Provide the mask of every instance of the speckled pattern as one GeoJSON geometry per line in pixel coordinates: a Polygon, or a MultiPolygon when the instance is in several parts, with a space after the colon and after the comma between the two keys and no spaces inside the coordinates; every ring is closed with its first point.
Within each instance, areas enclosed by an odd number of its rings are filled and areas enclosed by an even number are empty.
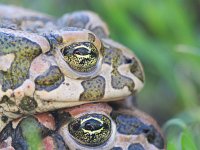
{"type": "Polygon", "coordinates": [[[0,103],[1,104],[5,103],[6,104],[10,106],[12,106],[16,104],[14,100],[13,102],[8,96],[4,95],[2,98],[1,102],[0,103]]]}
{"type": "Polygon", "coordinates": [[[138,62],[134,57],[132,61],[134,62],[130,65],[130,69],[131,73],[132,73],[136,76],[142,81],[144,82],[144,74],[142,69],[141,71],[141,66],[140,68],[138,62]]]}
{"type": "Polygon", "coordinates": [[[39,76],[35,79],[36,86],[36,90],[43,90],[50,91],[56,88],[61,84],[63,83],[64,79],[64,77],[60,70],[57,66],[51,66],[48,71],[43,74],[39,76]]]}
{"type": "Polygon", "coordinates": [[[1,82],[2,86],[2,88],[5,92],[8,89],[14,89],[20,86],[24,81],[26,79],[29,77],[28,71],[30,67],[30,65],[34,58],[36,57],[42,52],[40,47],[37,43],[33,42],[28,39],[20,37],[16,37],[15,35],[9,34],[4,33],[0,32],[0,41],[1,47],[0,45],[1,52],[0,50],[0,55],[11,53],[13,53],[15,54],[15,58],[10,68],[7,72],[0,71],[0,76],[2,76],[1,82]]]}
{"type": "Polygon", "coordinates": [[[112,78],[111,83],[113,88],[118,89],[122,89],[126,86],[127,86],[129,90],[133,93],[134,93],[134,85],[135,87],[133,80],[132,80],[129,78],[125,76],[120,75],[120,73],[116,70],[118,69],[113,69],[112,73],[111,71],[112,78]]]}
{"type": "Polygon", "coordinates": [[[1,21],[0,28],[14,29],[14,30],[18,29],[17,23],[18,24],[17,20],[13,19],[6,18],[2,19],[0,17],[0,23],[1,21]]]}
{"type": "Polygon", "coordinates": [[[109,65],[112,65],[116,67],[124,63],[125,61],[125,59],[124,59],[122,51],[119,49],[114,48],[110,46],[106,46],[104,50],[102,51],[104,56],[103,62],[109,65]]]}
{"type": "Polygon", "coordinates": [[[80,100],[87,100],[89,99],[94,101],[95,100],[101,99],[104,95],[105,84],[106,80],[102,77],[100,76],[98,76],[94,78],[89,80],[86,80],[81,83],[84,88],[84,92],[80,95],[80,100]]]}
{"type": "Polygon", "coordinates": [[[24,111],[29,111],[27,112],[31,111],[30,112],[34,110],[37,106],[37,103],[34,99],[34,98],[26,96],[25,98],[24,96],[19,105],[19,107],[24,111]]]}

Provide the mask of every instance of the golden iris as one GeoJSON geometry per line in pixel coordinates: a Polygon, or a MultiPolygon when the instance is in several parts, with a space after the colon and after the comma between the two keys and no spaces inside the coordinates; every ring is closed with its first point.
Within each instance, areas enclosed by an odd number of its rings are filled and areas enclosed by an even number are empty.
{"type": "Polygon", "coordinates": [[[80,117],[72,121],[68,124],[68,128],[69,132],[76,141],[81,144],[84,145],[93,147],[98,146],[104,143],[110,138],[111,132],[111,120],[106,116],[101,114],[97,114],[93,113],[94,114],[87,114],[80,117]]]}
{"type": "Polygon", "coordinates": [[[70,67],[74,70],[80,72],[89,72],[95,69],[96,67],[97,61],[98,63],[99,54],[97,49],[92,43],[88,42],[81,42],[77,43],[74,43],[69,46],[65,47],[66,48],[61,49],[61,52],[64,58],[65,62],[67,62],[70,67]]]}

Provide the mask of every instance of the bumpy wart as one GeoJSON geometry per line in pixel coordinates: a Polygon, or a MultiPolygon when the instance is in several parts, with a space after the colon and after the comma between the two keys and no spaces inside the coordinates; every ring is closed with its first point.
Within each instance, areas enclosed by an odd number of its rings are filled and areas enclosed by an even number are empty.
{"type": "Polygon", "coordinates": [[[23,97],[23,99],[22,99],[20,104],[19,105],[20,108],[25,111],[32,111],[37,107],[37,103],[34,99],[34,98],[26,96],[27,97],[23,97]]]}

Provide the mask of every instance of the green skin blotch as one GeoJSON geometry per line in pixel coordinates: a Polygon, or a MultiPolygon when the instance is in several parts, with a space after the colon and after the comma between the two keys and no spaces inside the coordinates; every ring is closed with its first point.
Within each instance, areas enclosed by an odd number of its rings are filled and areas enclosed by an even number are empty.
{"type": "Polygon", "coordinates": [[[39,76],[35,79],[36,87],[37,90],[43,90],[43,89],[47,91],[50,91],[56,88],[62,83],[63,83],[64,79],[64,77],[60,70],[57,66],[51,66],[48,70],[48,71],[43,74],[44,75],[39,76]]]}
{"type": "Polygon", "coordinates": [[[25,96],[27,97],[25,97],[22,99],[20,105],[19,103],[19,107],[23,110],[28,111],[32,111],[37,107],[37,103],[33,98],[29,97],[25,96]]]}
{"type": "Polygon", "coordinates": [[[133,93],[135,92],[134,89],[135,85],[132,79],[122,75],[119,73],[118,68],[124,61],[124,58],[122,54],[121,50],[118,49],[112,50],[112,48],[111,48],[106,51],[110,53],[107,53],[107,59],[105,59],[105,62],[109,64],[110,63],[112,65],[113,69],[111,73],[111,84],[113,88],[118,89],[122,89],[126,86],[128,87],[129,91],[133,93]]]}
{"type": "Polygon", "coordinates": [[[80,100],[96,100],[100,99],[104,96],[105,90],[105,80],[102,76],[98,76],[94,78],[89,80],[86,80],[81,83],[84,89],[84,91],[80,96],[80,100]]]}
{"type": "Polygon", "coordinates": [[[0,55],[4,55],[6,54],[13,53],[15,56],[15,58],[11,65],[11,66],[6,72],[0,71],[0,78],[1,76],[0,82],[2,85],[3,92],[9,89],[15,89],[21,85],[29,76],[29,70],[32,60],[42,53],[41,47],[36,43],[31,41],[28,39],[21,37],[16,37],[15,35],[3,33],[0,32],[0,43],[2,43],[0,46],[1,52],[0,50],[0,55]]]}
{"type": "Polygon", "coordinates": [[[120,75],[120,73],[116,70],[118,69],[113,69],[112,73],[111,71],[112,77],[111,83],[112,85],[115,89],[122,89],[126,86],[128,87],[129,91],[132,91],[130,92],[134,93],[134,82],[132,81],[133,80],[125,76],[120,75]]]}
{"type": "Polygon", "coordinates": [[[141,71],[141,67],[139,67],[139,64],[137,60],[135,58],[134,61],[132,65],[130,65],[130,72],[136,76],[143,82],[144,82],[144,75],[142,69],[141,71]]]}

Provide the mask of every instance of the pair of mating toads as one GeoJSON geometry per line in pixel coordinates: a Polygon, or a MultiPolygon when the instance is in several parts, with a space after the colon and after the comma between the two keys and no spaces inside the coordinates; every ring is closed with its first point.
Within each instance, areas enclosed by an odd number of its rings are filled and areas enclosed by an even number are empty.
{"type": "Polygon", "coordinates": [[[39,148],[35,144],[35,149],[42,149],[49,150],[53,149],[64,150],[68,149],[73,150],[103,149],[108,150],[152,150],[165,149],[164,141],[159,128],[155,121],[148,115],[136,109],[132,103],[132,97],[143,87],[144,79],[144,75],[142,67],[139,61],[133,53],[125,47],[109,38],[109,31],[105,23],[93,12],[83,11],[66,14],[60,18],[56,19],[50,16],[21,8],[10,6],[0,5],[0,132],[0,149],[23,150],[30,149],[31,143],[39,136],[39,148]]]}

